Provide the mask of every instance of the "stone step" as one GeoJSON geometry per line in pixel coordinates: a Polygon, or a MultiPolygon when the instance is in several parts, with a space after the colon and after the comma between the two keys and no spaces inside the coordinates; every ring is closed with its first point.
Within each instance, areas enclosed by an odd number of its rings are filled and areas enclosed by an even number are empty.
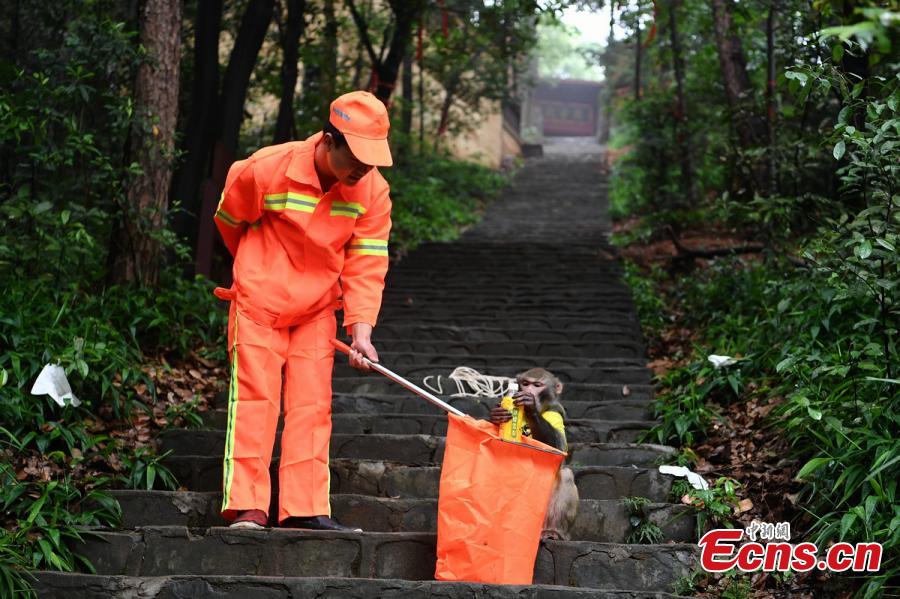
{"type": "MultiPolygon", "coordinates": [[[[334,394],[332,408],[335,414],[347,413],[368,414],[378,413],[427,414],[441,414],[441,410],[410,392],[405,392],[401,395],[364,395],[334,394]]],[[[653,403],[646,395],[640,398],[636,392],[627,398],[593,401],[571,401],[564,399],[563,403],[566,410],[566,417],[571,420],[580,418],[613,421],[645,421],[653,419],[653,403]]],[[[447,403],[476,418],[487,418],[490,410],[498,401],[493,398],[480,398],[471,396],[453,397],[445,397],[447,403]]],[[[207,428],[225,428],[226,419],[222,410],[209,413],[205,421],[207,428]]]]}
{"type": "Polygon", "coordinates": [[[631,335],[606,336],[585,342],[509,341],[446,341],[415,339],[399,339],[380,335],[376,338],[380,355],[382,350],[393,353],[402,353],[413,352],[419,355],[438,354],[442,356],[495,355],[526,355],[542,357],[613,358],[637,358],[645,355],[645,347],[631,335]]]}
{"type": "Polygon", "coordinates": [[[493,287],[474,289],[464,283],[452,286],[405,285],[385,288],[383,298],[393,300],[405,300],[410,297],[413,301],[469,301],[502,300],[512,303],[524,302],[571,301],[600,301],[611,298],[632,298],[632,291],[624,282],[571,288],[550,288],[540,280],[532,279],[521,279],[501,289],[493,287]]]}
{"type": "Polygon", "coordinates": [[[135,577],[41,571],[32,573],[35,591],[39,597],[50,599],[158,598],[163,599],[213,597],[245,599],[293,599],[314,597],[318,599],[430,599],[437,596],[446,599],[470,599],[474,597],[496,599],[682,599],[678,596],[662,592],[585,589],[550,585],[489,585],[474,583],[326,577],[206,575],[135,577]]]}
{"type": "MultiPolygon", "coordinates": [[[[413,465],[427,465],[438,464],[442,461],[445,437],[427,434],[348,434],[332,433],[330,448],[330,459],[355,459],[380,460],[413,465]]],[[[609,442],[574,442],[569,444],[569,460],[580,465],[601,465],[644,464],[653,456],[659,455],[664,446],[613,441],[609,442]]],[[[172,429],[162,433],[159,437],[162,452],[171,451],[173,456],[224,456],[225,431],[172,429]]],[[[280,442],[275,442],[273,455],[280,456],[280,442]]]]}
{"type": "Polygon", "coordinates": [[[551,299],[541,302],[505,302],[488,298],[481,300],[474,299],[419,301],[415,299],[387,300],[382,303],[381,311],[385,314],[410,317],[446,314],[452,315],[460,312],[474,316],[502,314],[509,312],[511,316],[524,315],[586,316],[613,315],[621,313],[632,314],[635,310],[632,298],[618,298],[600,299],[593,301],[574,301],[551,299]]]}
{"type": "MultiPolygon", "coordinates": [[[[424,288],[440,289],[444,287],[470,289],[486,289],[495,290],[499,295],[508,286],[513,286],[522,279],[513,272],[506,276],[486,269],[474,271],[460,272],[451,267],[443,269],[427,268],[417,269],[403,269],[396,272],[389,271],[386,277],[386,286],[393,289],[424,288]]],[[[547,268],[541,274],[541,285],[548,289],[584,286],[590,290],[608,285],[620,285],[624,270],[617,264],[609,263],[603,267],[597,266],[587,272],[581,271],[560,270],[558,264],[547,268]]]]}
{"type": "MultiPolygon", "coordinates": [[[[238,530],[222,527],[192,529],[176,526],[162,526],[123,532],[100,531],[86,537],[83,543],[74,544],[75,549],[90,560],[99,575],[151,576],[185,575],[189,574],[377,578],[385,579],[428,580],[434,576],[436,534],[429,533],[365,533],[306,531],[284,529],[238,530]]],[[[697,547],[689,544],[631,545],[587,542],[547,541],[540,546],[535,566],[535,584],[565,584],[585,588],[643,590],[669,589],[678,577],[688,573],[696,560],[697,547]]]]}
{"type": "MultiPolygon", "coordinates": [[[[348,415],[359,416],[392,415],[418,415],[441,416],[443,411],[417,396],[410,394],[410,397],[386,396],[369,396],[339,395],[335,394],[332,401],[333,419],[336,427],[339,418],[348,415]]],[[[565,402],[567,428],[580,420],[593,420],[606,422],[611,426],[623,425],[628,426],[632,423],[639,422],[645,426],[654,425],[652,404],[647,400],[613,400],[601,402],[565,402]]],[[[494,399],[467,397],[449,398],[448,403],[473,417],[487,419],[491,408],[498,402],[494,399]]],[[[218,408],[204,413],[204,428],[214,430],[227,428],[227,412],[225,408],[218,408]]],[[[575,441],[574,433],[569,432],[570,438],[575,441]]]]}
{"type": "Polygon", "coordinates": [[[604,252],[613,250],[612,246],[599,244],[593,249],[569,250],[556,244],[545,244],[537,240],[532,247],[519,244],[499,244],[488,250],[476,249],[471,245],[447,248],[443,251],[431,251],[419,248],[414,252],[404,257],[399,263],[399,269],[416,268],[426,268],[432,264],[446,265],[464,270],[476,268],[481,264],[486,264],[499,269],[500,273],[510,274],[502,269],[503,266],[519,263],[530,266],[551,266],[558,270],[564,264],[567,270],[577,268],[591,268],[604,258],[604,252]]]}
{"type": "MultiPolygon", "coordinates": [[[[520,355],[498,354],[434,354],[429,352],[412,350],[404,351],[391,351],[389,347],[381,344],[379,359],[387,367],[393,370],[405,369],[440,368],[467,366],[492,375],[494,368],[507,366],[524,370],[538,366],[548,369],[563,380],[567,370],[584,370],[612,372],[624,376],[628,373],[639,373],[649,376],[650,372],[646,367],[647,359],[641,356],[591,357],[525,354],[520,355]]],[[[343,355],[335,362],[335,375],[340,376],[360,372],[351,368],[343,355]]]]}
{"type": "MultiPolygon", "coordinates": [[[[445,436],[447,429],[447,418],[445,414],[362,414],[332,414],[332,433],[337,434],[369,435],[374,434],[409,435],[426,435],[445,436]]],[[[602,443],[617,442],[632,443],[637,441],[643,434],[657,423],[651,420],[621,421],[585,419],[571,419],[566,421],[566,435],[569,443],[602,443]]],[[[228,419],[225,426],[209,427],[224,437],[228,419]]],[[[276,446],[280,445],[280,432],[276,441],[276,446]]],[[[282,430],[282,421],[277,428],[282,430]]]]}
{"type": "Polygon", "coordinates": [[[591,316],[539,315],[513,318],[498,314],[488,317],[482,315],[450,316],[419,316],[414,319],[386,314],[381,314],[375,332],[379,331],[380,325],[451,326],[461,328],[471,328],[494,327],[503,329],[526,328],[536,331],[548,331],[569,333],[592,332],[601,327],[614,326],[639,328],[640,324],[636,316],[632,315],[617,314],[613,316],[598,314],[591,316]]]}
{"type": "Polygon", "coordinates": [[[375,339],[386,339],[429,340],[447,342],[453,341],[462,342],[537,342],[572,343],[604,341],[613,337],[619,338],[624,337],[643,345],[639,327],[634,324],[602,325],[590,329],[584,328],[580,330],[564,331],[538,330],[527,328],[471,327],[459,327],[422,324],[381,324],[376,328],[375,339]]]}
{"type": "Polygon", "coordinates": [[[558,243],[545,245],[504,240],[497,240],[492,242],[473,243],[462,245],[455,241],[450,242],[442,241],[427,242],[419,245],[414,253],[415,256],[439,256],[457,252],[461,254],[483,253],[489,255],[496,255],[502,252],[507,248],[514,248],[518,252],[530,256],[545,256],[550,252],[577,255],[594,255],[598,249],[593,244],[585,245],[570,244],[562,245],[558,243]]]}
{"type": "MultiPolygon", "coordinates": [[[[336,413],[331,416],[332,432],[338,434],[436,435],[444,437],[447,433],[447,417],[440,409],[426,402],[432,413],[392,414],[336,413]]],[[[653,420],[601,420],[585,418],[574,418],[566,420],[566,438],[569,443],[634,443],[648,430],[657,423],[653,420]]],[[[226,430],[228,422],[228,413],[221,409],[212,411],[209,417],[204,420],[205,427],[212,430],[226,430]]],[[[480,406],[483,412],[487,412],[488,406],[480,406]]],[[[283,428],[281,419],[278,423],[279,431],[283,428]]]]}
{"type": "MultiPolygon", "coordinates": [[[[566,382],[563,392],[563,405],[578,401],[597,402],[620,400],[625,401],[633,399],[649,400],[654,390],[650,384],[592,383],[566,382]]],[[[362,375],[354,372],[354,376],[341,376],[333,378],[332,385],[334,394],[349,394],[363,397],[374,396],[414,397],[411,392],[392,381],[379,374],[362,375]]],[[[441,373],[441,393],[436,394],[445,398],[458,392],[458,388],[447,378],[451,371],[446,370],[441,373]]],[[[424,387],[424,376],[406,377],[420,387],[424,387]]],[[[436,388],[438,379],[433,378],[428,381],[436,388]]],[[[428,371],[428,375],[435,374],[428,371]]]]}
{"type": "Polygon", "coordinates": [[[527,306],[531,305],[546,306],[565,304],[587,304],[600,305],[609,301],[630,301],[633,295],[627,286],[621,284],[617,286],[609,285],[599,286],[593,289],[578,289],[566,291],[550,289],[544,286],[513,286],[502,289],[471,289],[466,286],[458,288],[431,288],[427,287],[411,288],[401,286],[384,289],[383,304],[404,304],[441,305],[459,302],[478,304],[527,306]]]}
{"type": "Polygon", "coordinates": [[[516,305],[502,306],[490,304],[473,304],[460,302],[456,304],[446,303],[428,306],[408,305],[385,306],[384,316],[409,320],[452,318],[492,318],[500,316],[507,318],[541,318],[549,314],[555,317],[569,317],[593,319],[599,317],[626,319],[632,318],[635,311],[634,304],[629,300],[588,304],[568,304],[520,306],[516,305]]]}
{"type": "MultiPolygon", "coordinates": [[[[150,526],[184,526],[194,528],[228,525],[220,514],[221,492],[186,492],[125,490],[109,492],[119,501],[123,513],[122,530],[150,526]]],[[[340,522],[346,525],[359,527],[368,532],[437,532],[437,499],[404,499],[357,495],[331,495],[332,515],[340,522]]],[[[571,532],[571,540],[616,543],[626,543],[634,528],[631,512],[623,501],[582,499],[571,532]]],[[[645,520],[658,526],[669,541],[690,543],[696,539],[694,511],[686,505],[655,503],[644,506],[645,520]]]]}
{"type": "MultiPolygon", "coordinates": [[[[331,494],[357,494],[390,497],[419,498],[437,498],[441,468],[437,466],[418,466],[367,459],[331,459],[331,494]]],[[[644,460],[641,466],[586,466],[574,463],[572,467],[581,499],[619,499],[632,496],[646,497],[654,502],[663,503],[668,502],[672,481],[671,476],[660,474],[652,460],[644,460]]],[[[193,491],[218,491],[222,489],[222,457],[190,456],[168,456],[164,462],[183,486],[193,491]]],[[[271,472],[273,487],[277,484],[278,459],[273,457],[271,472]]],[[[655,458],[671,458],[674,453],[672,449],[669,453],[660,452],[655,458]]]]}
{"type": "Polygon", "coordinates": [[[617,250],[613,246],[606,245],[602,247],[598,247],[591,252],[560,251],[559,247],[553,248],[546,248],[543,254],[525,251],[514,245],[499,246],[491,252],[471,251],[466,247],[441,253],[415,252],[402,258],[393,268],[400,273],[411,271],[433,271],[437,268],[444,269],[447,274],[451,272],[477,272],[489,269],[494,271],[502,278],[524,278],[513,269],[523,267],[532,270],[547,269],[547,274],[555,274],[562,270],[564,275],[572,271],[591,272],[604,272],[616,267],[618,263],[611,259],[617,250]]]}
{"type": "MultiPolygon", "coordinates": [[[[601,389],[575,388],[579,385],[588,388],[591,384],[571,384],[565,386],[563,401],[567,418],[581,418],[607,420],[654,420],[652,390],[649,386],[605,386],[601,389]],[[627,396],[623,396],[623,389],[627,389],[627,396]]],[[[444,414],[442,410],[395,383],[379,376],[380,380],[390,384],[379,388],[377,392],[366,391],[356,392],[333,392],[332,413],[376,414],[381,413],[410,414],[444,414]]],[[[496,405],[498,398],[469,395],[447,395],[446,391],[457,391],[453,383],[448,390],[447,379],[440,379],[444,394],[434,394],[447,403],[476,418],[487,418],[490,408],[496,405]]],[[[227,407],[227,391],[214,395],[210,402],[211,410],[204,415],[205,428],[225,428],[225,416],[219,413],[227,407]]],[[[360,379],[367,380],[362,385],[374,384],[379,380],[371,377],[347,377],[334,380],[337,387],[357,387],[360,379]]]]}
{"type": "MultiPolygon", "coordinates": [[[[644,366],[644,360],[630,360],[629,365],[603,366],[601,360],[591,361],[589,366],[573,366],[573,362],[578,362],[577,358],[557,358],[518,356],[495,356],[435,357],[431,358],[432,363],[414,365],[390,362],[389,356],[378,355],[384,366],[411,381],[421,381],[425,377],[436,375],[448,376],[456,366],[464,366],[473,368],[481,373],[496,376],[514,377],[518,374],[531,368],[540,367],[548,369],[564,383],[579,383],[614,384],[624,386],[651,384],[651,371],[644,366]]],[[[365,378],[365,375],[349,366],[345,357],[340,357],[335,361],[334,376],[342,378],[358,374],[359,378],[365,378]]],[[[421,359],[428,359],[428,356],[417,356],[421,359]]]]}

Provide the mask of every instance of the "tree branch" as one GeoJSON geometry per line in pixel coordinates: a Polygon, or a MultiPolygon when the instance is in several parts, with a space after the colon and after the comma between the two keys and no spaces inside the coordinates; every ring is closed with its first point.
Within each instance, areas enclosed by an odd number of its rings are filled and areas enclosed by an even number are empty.
{"type": "Polygon", "coordinates": [[[361,40],[372,62],[373,67],[377,69],[381,62],[373,47],[369,36],[367,23],[356,7],[353,0],[346,0],[346,4],[349,9],[359,32],[361,40]]]}
{"type": "Polygon", "coordinates": [[[673,243],[680,257],[701,258],[709,258],[721,256],[752,253],[759,253],[766,249],[764,245],[753,245],[723,248],[706,249],[702,248],[693,249],[685,246],[680,242],[671,226],[667,226],[665,230],[673,243]]]}

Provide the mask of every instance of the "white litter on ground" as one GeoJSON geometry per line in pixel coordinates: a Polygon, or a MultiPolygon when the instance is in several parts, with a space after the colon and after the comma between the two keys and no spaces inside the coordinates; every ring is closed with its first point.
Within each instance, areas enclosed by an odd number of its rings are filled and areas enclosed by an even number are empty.
{"type": "Polygon", "coordinates": [[[60,366],[56,364],[46,364],[37,378],[31,390],[31,395],[49,395],[59,406],[64,407],[67,399],[69,404],[75,407],[79,406],[81,402],[74,394],[65,374],[65,370],[60,366]]]}
{"type": "Polygon", "coordinates": [[[678,477],[687,478],[688,482],[696,489],[706,490],[710,487],[703,477],[685,467],[679,466],[661,465],[663,466],[659,466],[659,473],[668,474],[678,477]]]}

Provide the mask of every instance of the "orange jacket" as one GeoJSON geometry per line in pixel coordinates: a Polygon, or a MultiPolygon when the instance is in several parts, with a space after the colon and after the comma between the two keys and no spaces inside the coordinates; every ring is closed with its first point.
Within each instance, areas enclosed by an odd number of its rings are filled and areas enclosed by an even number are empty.
{"type": "Polygon", "coordinates": [[[233,163],[214,219],[226,245],[234,257],[233,275],[234,285],[229,298],[259,322],[275,328],[293,326],[309,320],[324,311],[338,307],[343,296],[344,327],[360,322],[375,325],[380,306],[388,262],[388,239],[391,226],[389,186],[375,167],[352,187],[336,183],[323,195],[314,165],[314,148],[323,135],[319,133],[306,140],[262,148],[245,160],[233,163]]]}

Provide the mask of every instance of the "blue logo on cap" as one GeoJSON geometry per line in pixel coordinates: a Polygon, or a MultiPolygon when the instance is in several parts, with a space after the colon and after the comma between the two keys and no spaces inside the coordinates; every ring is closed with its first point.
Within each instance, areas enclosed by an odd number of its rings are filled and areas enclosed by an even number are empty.
{"type": "Polygon", "coordinates": [[[350,116],[345,113],[336,107],[332,110],[336,113],[343,119],[349,122],[351,120],[350,116]]]}

